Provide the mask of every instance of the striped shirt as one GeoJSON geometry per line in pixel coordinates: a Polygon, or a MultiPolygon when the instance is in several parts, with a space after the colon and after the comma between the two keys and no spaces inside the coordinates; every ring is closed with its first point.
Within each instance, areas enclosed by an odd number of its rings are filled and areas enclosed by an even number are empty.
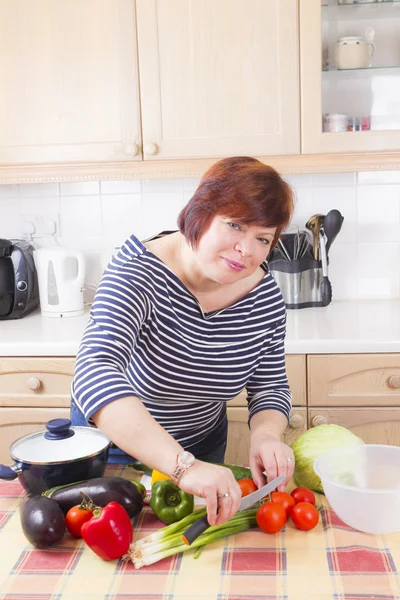
{"type": "Polygon", "coordinates": [[[139,397],[152,416],[184,447],[191,447],[205,439],[225,417],[227,402],[236,396],[246,387],[250,420],[256,412],[272,409],[280,411],[288,418],[291,406],[291,394],[286,376],[284,346],[286,310],[279,288],[265,265],[265,275],[259,284],[244,297],[224,309],[204,313],[195,297],[166,264],[153,254],[136,237],[131,236],[107,267],[97,290],[86,329],[78,352],[72,388],[72,398],[87,420],[103,406],[119,398],[133,395],[139,397]]]}

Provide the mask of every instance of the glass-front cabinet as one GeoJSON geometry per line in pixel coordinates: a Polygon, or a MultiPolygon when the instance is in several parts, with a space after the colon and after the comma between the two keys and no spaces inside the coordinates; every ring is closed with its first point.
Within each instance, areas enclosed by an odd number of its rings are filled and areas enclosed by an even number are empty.
{"type": "Polygon", "coordinates": [[[400,0],[300,0],[300,13],[302,122],[302,152],[307,154],[341,152],[389,152],[400,149],[400,0]]]}

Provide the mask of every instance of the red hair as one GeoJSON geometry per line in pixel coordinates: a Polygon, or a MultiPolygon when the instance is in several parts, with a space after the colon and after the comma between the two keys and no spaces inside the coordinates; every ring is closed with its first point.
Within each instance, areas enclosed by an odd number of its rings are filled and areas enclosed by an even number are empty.
{"type": "Polygon", "coordinates": [[[277,228],[271,247],[276,244],[283,229],[287,227],[292,215],[294,206],[292,188],[281,177],[276,170],[252,157],[230,157],[219,161],[209,168],[202,178],[198,187],[193,196],[180,213],[178,219],[179,229],[193,248],[197,247],[202,236],[207,230],[215,215],[223,215],[230,218],[235,218],[241,223],[277,228]]]}

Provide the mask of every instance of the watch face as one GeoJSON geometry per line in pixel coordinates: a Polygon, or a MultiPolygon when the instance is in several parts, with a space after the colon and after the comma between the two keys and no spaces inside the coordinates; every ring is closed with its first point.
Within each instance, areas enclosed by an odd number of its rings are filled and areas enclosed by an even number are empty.
{"type": "Polygon", "coordinates": [[[183,463],[184,465],[188,467],[190,466],[194,463],[195,459],[195,457],[190,452],[186,451],[182,451],[179,455],[179,461],[183,463]]]}

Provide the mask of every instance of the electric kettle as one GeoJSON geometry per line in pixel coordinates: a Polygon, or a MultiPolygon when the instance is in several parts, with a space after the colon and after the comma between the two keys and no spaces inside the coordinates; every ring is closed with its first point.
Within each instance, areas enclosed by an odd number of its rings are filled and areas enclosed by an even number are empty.
{"type": "Polygon", "coordinates": [[[42,248],[34,251],[34,258],[38,276],[40,305],[42,317],[70,317],[82,315],[84,311],[83,291],[85,272],[85,264],[83,255],[78,251],[62,248],[54,249],[42,248]]]}

